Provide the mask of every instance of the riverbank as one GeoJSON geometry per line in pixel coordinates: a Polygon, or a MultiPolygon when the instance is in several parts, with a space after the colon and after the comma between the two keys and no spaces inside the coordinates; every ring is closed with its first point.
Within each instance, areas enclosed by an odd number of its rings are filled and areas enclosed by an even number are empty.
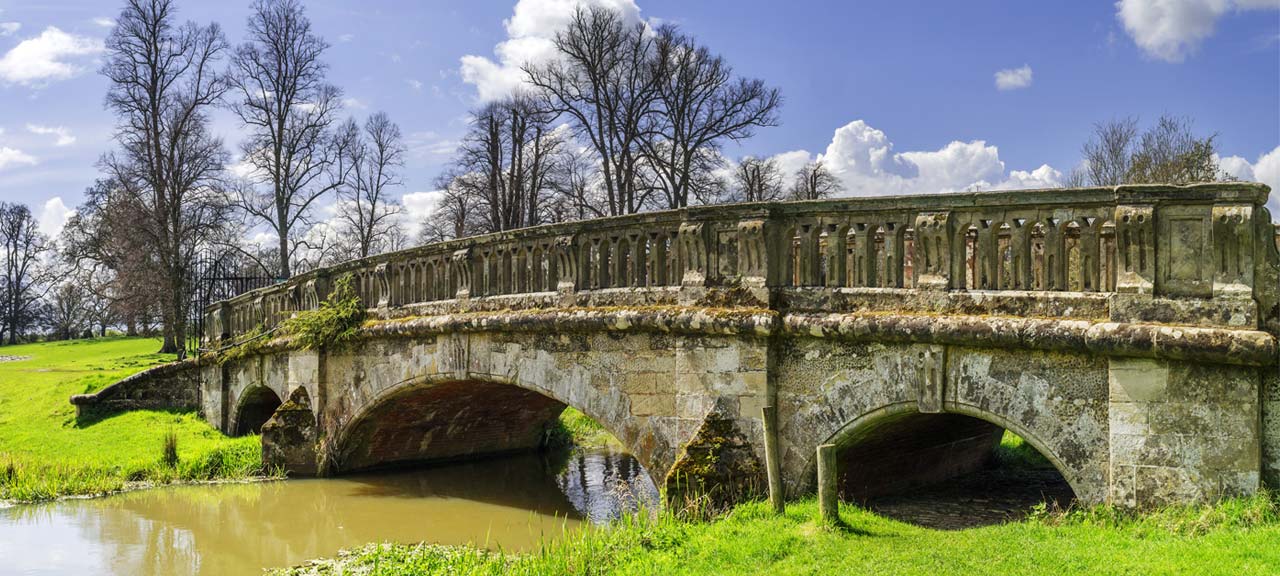
{"type": "Polygon", "coordinates": [[[1035,574],[1146,575],[1192,574],[1234,576],[1273,574],[1280,561],[1280,500],[1270,493],[1209,506],[1173,507],[1136,515],[1105,507],[1059,512],[1040,512],[1023,521],[960,531],[932,530],[890,520],[851,505],[841,505],[841,528],[818,525],[816,504],[811,500],[790,503],[784,516],[774,516],[765,502],[744,503],[711,522],[685,522],[667,513],[633,515],[607,527],[574,531],[528,555],[508,555],[471,548],[418,545],[374,544],[292,569],[273,572],[275,576],[335,576],[341,574],[407,576],[443,573],[476,575],[711,574],[885,574],[926,576],[1035,574]]]}
{"type": "Polygon", "coordinates": [[[71,395],[92,392],[131,374],[174,359],[172,355],[155,354],[160,340],[141,338],[106,338],[9,346],[0,350],[1,354],[14,359],[0,363],[0,501],[31,502],[71,496],[104,495],[141,487],[186,482],[250,479],[263,475],[258,437],[232,438],[225,436],[191,412],[135,411],[87,421],[78,420],[68,399],[71,395]],[[167,436],[176,440],[177,463],[165,463],[164,450],[167,436]]]}

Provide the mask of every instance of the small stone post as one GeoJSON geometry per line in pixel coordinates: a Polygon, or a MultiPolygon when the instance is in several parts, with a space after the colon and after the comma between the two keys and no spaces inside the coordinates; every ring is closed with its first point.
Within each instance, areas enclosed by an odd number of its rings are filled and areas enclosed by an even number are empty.
{"type": "Polygon", "coordinates": [[[825,523],[832,524],[839,522],[837,484],[837,469],[836,446],[832,444],[824,444],[817,447],[817,460],[818,494],[821,521],[825,523]]]}
{"type": "Polygon", "coordinates": [[[762,417],[765,439],[766,464],[769,495],[769,499],[775,513],[780,515],[785,512],[785,504],[782,481],[779,448],[777,440],[776,407],[772,406],[764,406],[762,410],[762,417]]]}

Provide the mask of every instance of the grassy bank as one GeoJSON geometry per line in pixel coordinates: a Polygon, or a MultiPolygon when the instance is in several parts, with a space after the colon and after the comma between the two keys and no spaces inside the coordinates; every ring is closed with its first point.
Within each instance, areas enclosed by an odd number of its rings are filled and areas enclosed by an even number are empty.
{"type": "Polygon", "coordinates": [[[575,408],[567,407],[561,414],[550,430],[547,444],[549,448],[581,447],[585,448],[614,447],[620,447],[621,443],[598,423],[575,408]]]}
{"type": "Polygon", "coordinates": [[[167,483],[177,480],[203,480],[246,477],[260,473],[261,464],[257,437],[227,438],[194,414],[157,411],[134,411],[83,424],[77,423],[74,408],[68,401],[70,395],[91,392],[145,368],[172,360],[172,356],[153,353],[161,346],[159,340],[135,338],[109,338],[0,347],[0,356],[24,359],[0,362],[0,500],[33,501],[68,495],[100,494],[121,489],[129,482],[167,483]],[[176,437],[178,461],[172,466],[162,461],[165,436],[176,437]]]}
{"type": "Polygon", "coordinates": [[[1138,517],[1106,507],[1037,516],[1021,522],[955,532],[929,530],[889,520],[850,505],[840,508],[845,527],[827,527],[816,524],[817,509],[813,500],[790,504],[784,517],[773,516],[765,503],[745,503],[711,523],[684,522],[668,514],[630,517],[614,525],[570,534],[530,555],[512,556],[466,548],[430,546],[372,545],[303,567],[277,572],[277,576],[339,575],[402,576],[446,573],[471,575],[524,574],[637,574],[768,574],[772,575],[873,574],[936,576],[983,574],[1219,575],[1230,576],[1273,574],[1280,563],[1280,502],[1266,494],[1211,506],[1169,508],[1138,517]]]}

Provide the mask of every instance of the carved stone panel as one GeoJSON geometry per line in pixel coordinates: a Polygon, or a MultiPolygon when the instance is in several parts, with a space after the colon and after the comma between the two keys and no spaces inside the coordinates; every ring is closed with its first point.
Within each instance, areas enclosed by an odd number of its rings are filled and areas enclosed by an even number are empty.
{"type": "Polygon", "coordinates": [[[1162,207],[1159,214],[1157,254],[1158,262],[1158,282],[1156,293],[1163,296],[1208,298],[1212,296],[1213,269],[1211,262],[1212,247],[1210,241],[1212,236],[1211,207],[1202,205],[1162,207]]]}

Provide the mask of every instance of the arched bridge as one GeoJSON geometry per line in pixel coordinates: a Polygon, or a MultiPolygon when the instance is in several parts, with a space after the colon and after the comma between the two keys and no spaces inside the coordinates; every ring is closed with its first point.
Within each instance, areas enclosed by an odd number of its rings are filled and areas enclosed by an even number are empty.
{"type": "Polygon", "coordinates": [[[319,270],[208,308],[206,341],[226,344],[319,304],[337,279],[350,274],[372,317],[354,343],[337,350],[299,350],[288,337],[278,338],[244,358],[200,364],[199,407],[209,420],[229,432],[253,430],[274,411],[262,431],[266,458],[299,473],[335,473],[407,462],[462,458],[539,446],[547,424],[566,406],[577,407],[612,432],[656,477],[730,488],[761,481],[766,442],[778,442],[784,481],[791,494],[812,488],[815,446],[837,443],[844,491],[854,497],[925,484],[982,466],[1004,428],[1020,434],[1058,468],[1082,502],[1127,505],[1196,501],[1246,493],[1280,481],[1280,389],[1276,337],[1280,332],[1280,258],[1264,185],[1231,183],[1182,187],[1154,186],[978,193],[701,207],[532,228],[424,246],[319,270]],[[761,411],[775,405],[777,436],[766,440],[761,411]]]}

